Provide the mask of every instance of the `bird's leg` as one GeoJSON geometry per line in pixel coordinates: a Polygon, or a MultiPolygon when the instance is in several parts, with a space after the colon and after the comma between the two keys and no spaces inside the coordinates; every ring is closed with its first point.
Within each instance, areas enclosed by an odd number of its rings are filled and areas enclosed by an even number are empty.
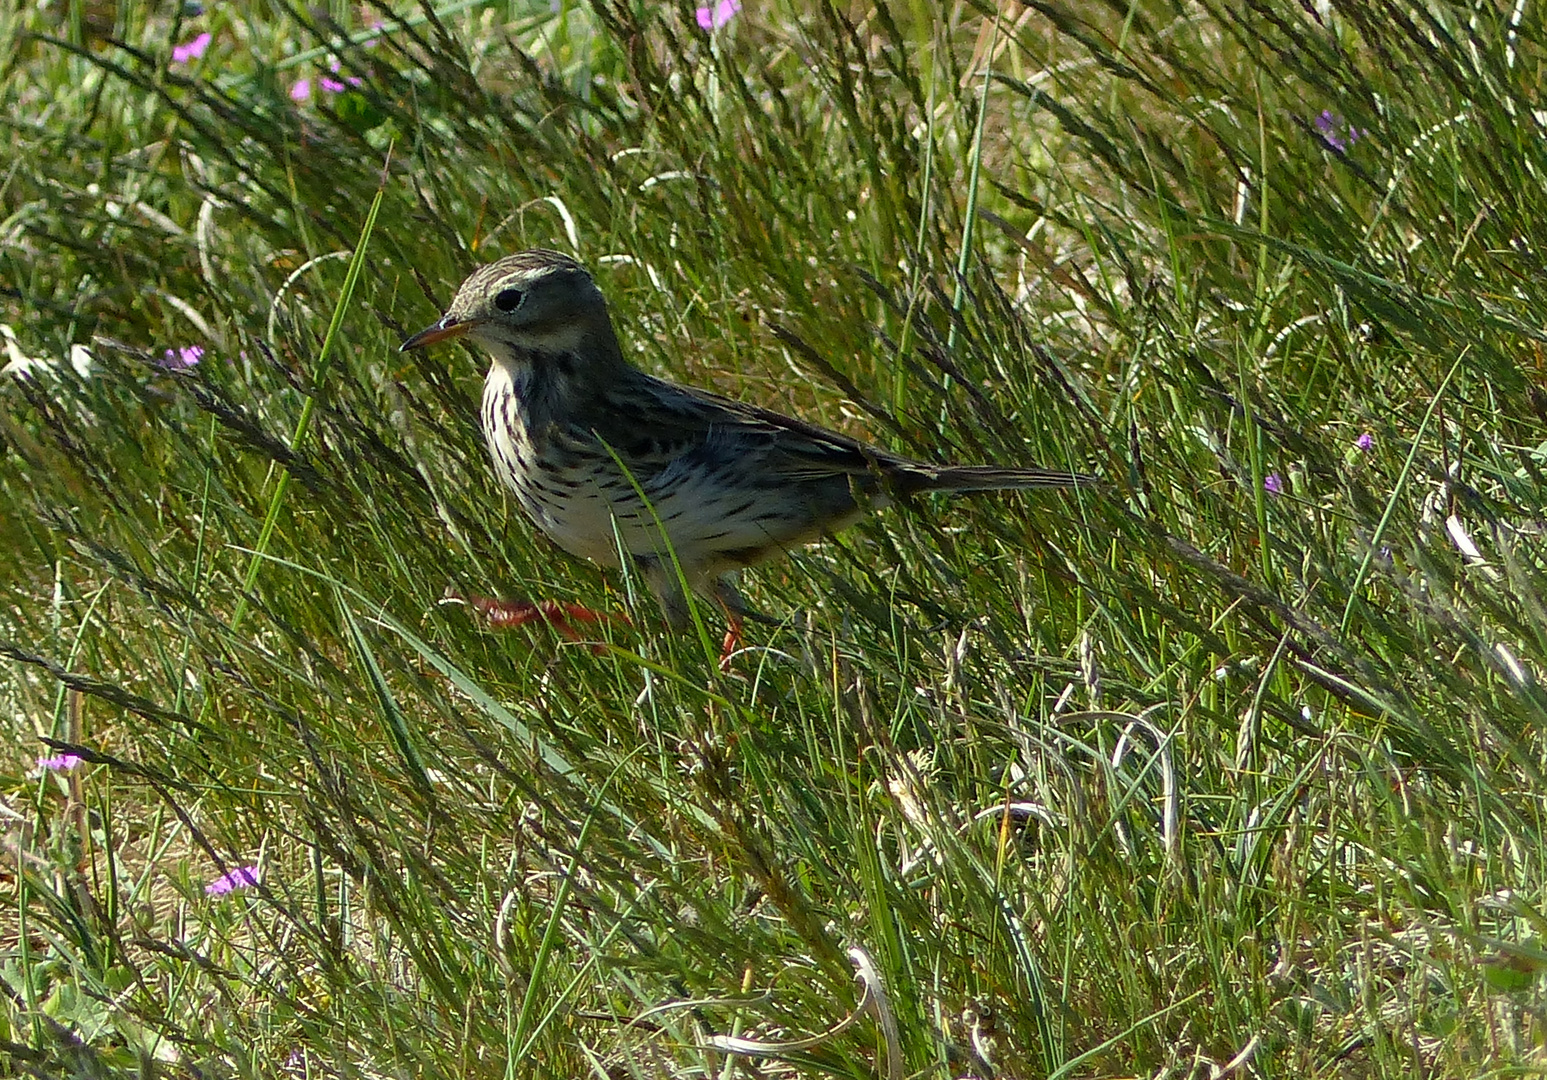
{"type": "Polygon", "coordinates": [[[663,560],[652,554],[638,554],[633,556],[635,565],[652,593],[658,600],[662,615],[670,629],[675,632],[685,631],[691,624],[689,603],[673,566],[663,565],[663,560]]]}
{"type": "MultiPolygon", "coordinates": [[[[669,627],[676,632],[686,631],[692,624],[689,602],[674,566],[664,565],[662,560],[653,555],[635,555],[635,562],[649,586],[659,600],[663,615],[669,627]]],[[[713,599],[726,614],[729,624],[722,646],[720,665],[721,671],[728,670],[731,655],[742,645],[741,631],[746,605],[733,583],[721,576],[709,587],[707,579],[699,578],[691,586],[696,594],[713,599]]]]}
{"type": "Polygon", "coordinates": [[[714,596],[727,617],[728,625],[723,641],[719,667],[723,671],[728,671],[733,655],[744,646],[742,632],[748,608],[745,601],[729,577],[722,576],[715,581],[714,596]]]}
{"type": "Polygon", "coordinates": [[[626,622],[628,617],[598,612],[578,604],[548,600],[538,601],[507,601],[479,595],[465,596],[448,588],[445,599],[463,603],[482,616],[492,629],[509,629],[539,621],[544,622],[567,640],[580,641],[584,639],[577,627],[577,623],[596,623],[621,619],[626,622]]]}
{"type": "Polygon", "coordinates": [[[740,616],[727,612],[729,623],[722,644],[721,656],[719,666],[721,671],[728,671],[733,657],[743,646],[743,638],[742,634],[743,620],[740,616]]]}

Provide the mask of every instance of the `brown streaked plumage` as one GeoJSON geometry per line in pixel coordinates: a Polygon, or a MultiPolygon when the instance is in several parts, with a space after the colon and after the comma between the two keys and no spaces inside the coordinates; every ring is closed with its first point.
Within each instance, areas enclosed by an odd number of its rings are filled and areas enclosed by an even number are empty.
{"type": "Polygon", "coordinates": [[[566,551],[615,568],[621,547],[642,572],[674,628],[687,623],[687,601],[670,553],[674,553],[689,589],[724,606],[733,619],[745,611],[730,574],[838,530],[894,496],[929,491],[969,491],[1077,486],[1094,478],[1049,469],[930,465],[873,447],[801,420],[648,375],[624,360],[602,292],[582,265],[557,252],[531,249],[479,268],[463,282],[442,320],[404,342],[403,351],[465,336],[488,352],[492,361],[484,391],[481,422],[496,470],[533,522],[566,551]]]}

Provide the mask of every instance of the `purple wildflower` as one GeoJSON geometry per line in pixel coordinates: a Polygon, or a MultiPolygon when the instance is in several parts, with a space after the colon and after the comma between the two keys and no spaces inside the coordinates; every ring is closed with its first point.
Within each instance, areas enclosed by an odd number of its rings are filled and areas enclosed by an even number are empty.
{"type": "MultiPolygon", "coordinates": [[[[319,84],[322,90],[329,93],[341,93],[348,87],[357,87],[363,84],[363,79],[358,76],[346,76],[342,80],[324,75],[319,77],[319,84]]],[[[336,74],[340,71],[340,63],[335,57],[330,64],[330,71],[336,74]]]]}
{"type": "Polygon", "coordinates": [[[1346,149],[1346,143],[1342,142],[1336,134],[1337,125],[1333,114],[1325,109],[1314,121],[1315,127],[1325,141],[1335,149],[1342,151],[1346,149]]]}
{"type": "Polygon", "coordinates": [[[1368,134],[1368,129],[1358,129],[1345,125],[1343,119],[1329,110],[1323,110],[1313,121],[1315,128],[1327,145],[1340,153],[1346,153],[1352,143],[1368,134]]]}
{"type": "Polygon", "coordinates": [[[159,366],[172,370],[185,370],[196,366],[205,354],[205,349],[198,345],[182,346],[177,349],[167,349],[159,366]]]}
{"type": "Polygon", "coordinates": [[[172,62],[176,64],[185,64],[202,56],[212,42],[212,35],[209,31],[198,35],[188,42],[184,44],[174,46],[172,52],[172,62]]]}
{"type": "Polygon", "coordinates": [[[205,887],[206,894],[212,896],[221,896],[237,890],[254,886],[259,882],[259,867],[255,865],[232,870],[213,881],[205,887]]]}
{"type": "Polygon", "coordinates": [[[311,80],[302,78],[296,81],[290,89],[289,96],[295,103],[303,103],[311,97],[311,80]]]}
{"type": "Polygon", "coordinates": [[[718,0],[712,7],[698,7],[695,12],[698,25],[706,31],[716,30],[726,25],[742,8],[741,0],[718,0]]]}
{"type": "Polygon", "coordinates": [[[51,757],[41,757],[37,759],[37,766],[41,769],[57,771],[64,771],[72,769],[81,764],[83,760],[80,756],[69,753],[51,757]]]}
{"type": "Polygon", "coordinates": [[[1358,437],[1355,441],[1355,445],[1359,450],[1366,451],[1371,449],[1374,441],[1373,434],[1369,432],[1365,432],[1358,437]]]}
{"type": "Polygon", "coordinates": [[[1264,478],[1263,485],[1264,489],[1270,493],[1276,495],[1281,494],[1283,490],[1283,482],[1281,476],[1275,472],[1269,474],[1264,478]]]}

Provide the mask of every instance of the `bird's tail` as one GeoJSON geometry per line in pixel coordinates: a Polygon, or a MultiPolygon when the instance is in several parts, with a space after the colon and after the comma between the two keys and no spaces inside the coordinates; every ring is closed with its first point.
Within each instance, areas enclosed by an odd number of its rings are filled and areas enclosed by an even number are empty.
{"type": "Polygon", "coordinates": [[[908,470],[896,479],[895,485],[903,494],[913,494],[926,491],[965,492],[1015,489],[1084,487],[1097,483],[1097,478],[1091,475],[1038,468],[1005,468],[990,466],[957,466],[953,467],[922,467],[908,470]]]}

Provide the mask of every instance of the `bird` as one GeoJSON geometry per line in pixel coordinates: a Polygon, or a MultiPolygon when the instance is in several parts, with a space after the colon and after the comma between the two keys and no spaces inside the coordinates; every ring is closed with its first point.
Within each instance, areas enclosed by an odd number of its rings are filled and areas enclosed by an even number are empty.
{"type": "MultiPolygon", "coordinates": [[[[495,471],[535,526],[568,553],[614,569],[627,559],[655,595],[670,628],[690,626],[689,591],[723,609],[727,619],[726,654],[737,645],[748,608],[735,584],[737,572],[836,533],[872,509],[918,493],[1079,487],[1096,482],[1091,475],[1033,467],[934,465],[882,449],[803,420],[651,375],[626,360],[602,291],[584,265],[557,251],[531,248],[479,267],[462,283],[441,319],[401,343],[404,352],[464,338],[482,349],[491,361],[482,394],[481,427],[495,471]]],[[[599,617],[581,606],[482,600],[476,606],[503,626],[543,617],[561,627],[571,619],[599,617]]]]}

